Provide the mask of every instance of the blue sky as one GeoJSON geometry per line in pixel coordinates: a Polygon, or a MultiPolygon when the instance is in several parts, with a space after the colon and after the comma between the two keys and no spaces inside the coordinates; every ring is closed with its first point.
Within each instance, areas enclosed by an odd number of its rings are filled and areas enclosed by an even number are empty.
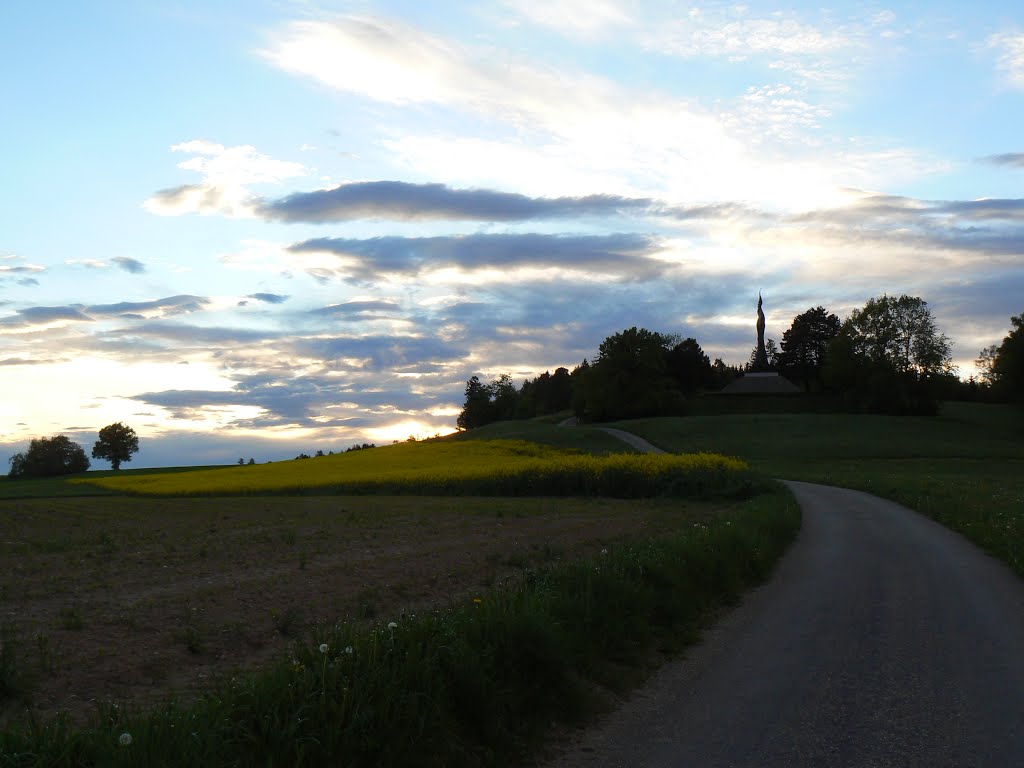
{"type": "Polygon", "coordinates": [[[1003,338],[1024,296],[1024,13],[1016,3],[703,4],[568,0],[455,3],[247,1],[7,4],[0,13],[0,40],[8,63],[0,77],[4,179],[0,189],[0,449],[22,450],[30,438],[65,433],[89,447],[99,428],[118,419],[135,427],[143,441],[135,466],[267,459],[451,431],[470,375],[529,377],[592,356],[602,338],[633,325],[696,338],[710,356],[741,364],[752,346],[757,291],[764,292],[769,336],[779,339],[795,315],[819,303],[842,317],[874,295],[909,293],[928,301],[965,377],[980,349],[1003,338]]]}

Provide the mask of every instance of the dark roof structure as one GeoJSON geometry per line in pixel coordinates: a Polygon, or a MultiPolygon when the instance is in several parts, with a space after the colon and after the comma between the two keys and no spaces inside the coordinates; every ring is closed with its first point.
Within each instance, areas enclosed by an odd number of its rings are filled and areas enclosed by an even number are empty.
{"type": "Polygon", "coordinates": [[[774,372],[753,372],[736,379],[729,384],[716,394],[721,395],[796,395],[803,394],[802,390],[787,379],[774,372]]]}

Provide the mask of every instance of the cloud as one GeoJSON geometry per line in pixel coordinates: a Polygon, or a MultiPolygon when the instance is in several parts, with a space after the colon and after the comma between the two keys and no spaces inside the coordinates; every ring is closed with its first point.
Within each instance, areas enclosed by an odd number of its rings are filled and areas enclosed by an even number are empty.
{"type": "Polygon", "coordinates": [[[622,28],[637,23],[618,3],[611,0],[550,0],[540,3],[530,0],[505,0],[504,5],[534,25],[553,29],[569,37],[589,40],[604,37],[611,33],[621,34],[622,28]]]}
{"type": "MultiPolygon", "coordinates": [[[[884,150],[855,153],[821,139],[821,125],[831,114],[802,89],[782,93],[777,83],[744,95],[746,81],[733,93],[720,93],[711,106],[672,92],[627,87],[609,78],[488,47],[475,47],[390,19],[347,16],[328,21],[300,21],[281,28],[263,53],[275,67],[338,91],[376,102],[365,111],[378,125],[392,120],[403,127],[385,131],[380,144],[393,155],[393,161],[422,177],[435,177],[457,186],[493,188],[497,185],[536,197],[585,196],[604,188],[628,198],[659,198],[689,204],[718,200],[744,200],[776,208],[803,209],[837,198],[837,182],[881,189],[895,179],[918,178],[926,165],[917,152],[884,150]],[[410,129],[401,121],[410,104],[436,106],[456,126],[466,112],[487,121],[485,133],[410,129]],[[389,111],[382,104],[403,108],[389,111]]],[[[847,52],[857,35],[815,28],[789,17],[731,18],[742,39],[766,57],[780,51],[812,51],[811,61],[802,53],[785,54],[805,68],[835,59],[836,71],[849,69],[847,52]]],[[[715,19],[691,22],[704,35],[714,37],[715,19]]]]}
{"type": "Polygon", "coordinates": [[[1024,33],[1007,31],[991,35],[987,41],[988,47],[997,51],[997,57],[996,67],[1003,75],[1009,85],[1016,88],[1024,88],[1024,33]]]}
{"type": "Polygon", "coordinates": [[[361,300],[359,301],[351,301],[310,310],[309,314],[317,316],[347,316],[369,317],[385,313],[393,313],[400,309],[400,305],[394,301],[374,300],[361,300]]]}
{"type": "Polygon", "coordinates": [[[614,195],[590,195],[581,197],[533,198],[520,194],[483,189],[453,189],[443,184],[415,184],[398,181],[376,181],[345,184],[332,189],[295,194],[259,205],[257,211],[268,218],[291,222],[299,221],[316,223],[337,222],[363,218],[381,218],[411,221],[437,219],[450,220],[513,221],[551,218],[614,215],[623,211],[642,211],[652,206],[653,200],[627,198],[614,195]]]}
{"type": "Polygon", "coordinates": [[[99,270],[108,268],[112,265],[131,273],[137,274],[145,272],[145,265],[141,262],[135,259],[128,257],[115,257],[110,262],[96,259],[71,259],[64,263],[70,266],[81,266],[86,268],[99,270]]]}
{"type": "Polygon", "coordinates": [[[126,339],[130,344],[145,338],[154,339],[173,343],[186,348],[218,349],[228,346],[235,348],[240,348],[248,344],[273,343],[281,334],[272,331],[214,326],[200,326],[182,323],[149,322],[128,328],[109,331],[102,335],[103,340],[111,340],[126,339]]]}
{"type": "Polygon", "coordinates": [[[144,302],[122,302],[111,304],[86,306],[85,311],[94,316],[124,316],[130,314],[138,316],[155,317],[164,317],[190,313],[200,311],[207,307],[211,301],[207,298],[187,294],[183,294],[144,302]]]}
{"type": "Polygon", "coordinates": [[[0,360],[0,366],[18,366],[41,365],[49,365],[59,361],[51,358],[43,359],[17,358],[5,358],[0,360]]]}
{"type": "Polygon", "coordinates": [[[1019,167],[1024,168],[1024,153],[1005,153],[1003,154],[990,155],[982,159],[987,162],[996,165],[1004,166],[1019,167]]]}
{"type": "Polygon", "coordinates": [[[305,176],[309,171],[300,163],[280,161],[259,153],[250,145],[228,147],[203,140],[193,140],[171,146],[172,151],[193,154],[192,158],[178,164],[178,168],[199,173],[202,177],[200,182],[180,185],[159,191],[144,202],[142,206],[152,213],[169,216],[197,213],[203,215],[217,214],[230,217],[245,218],[254,216],[253,206],[258,200],[249,187],[262,184],[277,184],[285,179],[305,176]]]}
{"type": "Polygon", "coordinates": [[[276,304],[281,304],[288,300],[290,296],[270,293],[255,293],[247,296],[249,298],[257,300],[265,303],[276,304]]]}
{"type": "Polygon", "coordinates": [[[660,25],[658,30],[648,38],[648,45],[658,51],[686,58],[705,57],[727,57],[733,60],[742,60],[754,56],[803,56],[829,54],[851,47],[855,42],[840,31],[828,31],[779,14],[766,18],[752,18],[744,16],[735,6],[729,16],[693,8],[686,16],[660,25]]]}
{"type": "MultiPolygon", "coordinates": [[[[6,264],[0,263],[0,285],[12,278],[20,285],[39,285],[38,281],[34,278],[25,276],[45,272],[45,267],[33,264],[6,264]]],[[[20,260],[17,256],[11,255],[3,256],[1,261],[11,261],[20,260]]]]}
{"type": "Polygon", "coordinates": [[[144,263],[133,258],[127,257],[116,257],[112,259],[114,264],[123,270],[132,274],[140,274],[145,272],[146,268],[144,263]]]}
{"type": "Polygon", "coordinates": [[[623,277],[649,277],[659,272],[663,265],[650,257],[660,250],[659,240],[640,234],[588,235],[500,234],[472,234],[419,238],[388,236],[362,240],[342,238],[316,238],[292,245],[289,250],[296,253],[325,252],[341,257],[351,276],[361,279],[370,279],[382,273],[417,275],[444,268],[471,270],[494,268],[536,267],[617,275],[623,277]]]}
{"type": "Polygon", "coordinates": [[[81,306],[59,306],[49,307],[37,306],[16,310],[16,315],[0,319],[0,326],[5,326],[17,328],[25,328],[37,326],[46,326],[54,324],[65,324],[69,322],[93,322],[93,318],[83,313],[81,306]]]}

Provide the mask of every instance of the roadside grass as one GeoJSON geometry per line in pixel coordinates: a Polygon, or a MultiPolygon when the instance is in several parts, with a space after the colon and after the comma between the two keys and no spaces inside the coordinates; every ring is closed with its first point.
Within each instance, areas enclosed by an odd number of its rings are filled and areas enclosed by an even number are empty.
{"type": "Polygon", "coordinates": [[[528,441],[479,439],[412,442],[336,455],[253,466],[243,466],[169,474],[139,474],[72,481],[78,484],[94,484],[118,492],[156,496],[290,494],[302,493],[527,496],[603,496],[633,498],[660,495],[700,498],[749,496],[757,492],[760,481],[740,460],[709,454],[667,456],[630,453],[595,455],[528,441]]]}
{"type": "Polygon", "coordinates": [[[684,452],[699,450],[720,452],[746,459],[753,469],[775,477],[854,488],[894,500],[929,516],[959,532],[1004,561],[1024,577],[1024,411],[1010,406],[964,403],[946,403],[937,418],[926,418],[831,414],[754,414],[629,421],[615,425],[637,434],[666,450],[684,452]]]}
{"type": "Polygon", "coordinates": [[[788,491],[777,488],[731,506],[727,514],[712,516],[672,535],[629,544],[613,544],[592,559],[540,567],[512,586],[482,592],[443,611],[397,617],[377,624],[345,622],[317,628],[312,643],[295,646],[290,654],[255,674],[224,678],[193,704],[171,702],[151,711],[104,705],[87,727],[75,727],[64,717],[45,724],[35,721],[0,732],[0,766],[310,765],[443,766],[513,765],[534,748],[553,722],[571,723],[606,705],[606,695],[650,669],[661,653],[675,651],[724,606],[735,602],[743,589],[764,579],[799,528],[799,510],[788,491]]]}

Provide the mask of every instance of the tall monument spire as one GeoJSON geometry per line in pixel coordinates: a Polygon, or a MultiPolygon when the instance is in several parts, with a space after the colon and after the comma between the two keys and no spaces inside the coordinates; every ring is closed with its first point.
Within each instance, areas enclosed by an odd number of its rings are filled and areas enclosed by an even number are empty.
{"type": "Polygon", "coordinates": [[[764,335],[765,327],[765,316],[762,307],[762,298],[759,290],[757,313],[757,349],[755,361],[754,371],[766,371],[770,368],[765,347],[764,335]]]}

